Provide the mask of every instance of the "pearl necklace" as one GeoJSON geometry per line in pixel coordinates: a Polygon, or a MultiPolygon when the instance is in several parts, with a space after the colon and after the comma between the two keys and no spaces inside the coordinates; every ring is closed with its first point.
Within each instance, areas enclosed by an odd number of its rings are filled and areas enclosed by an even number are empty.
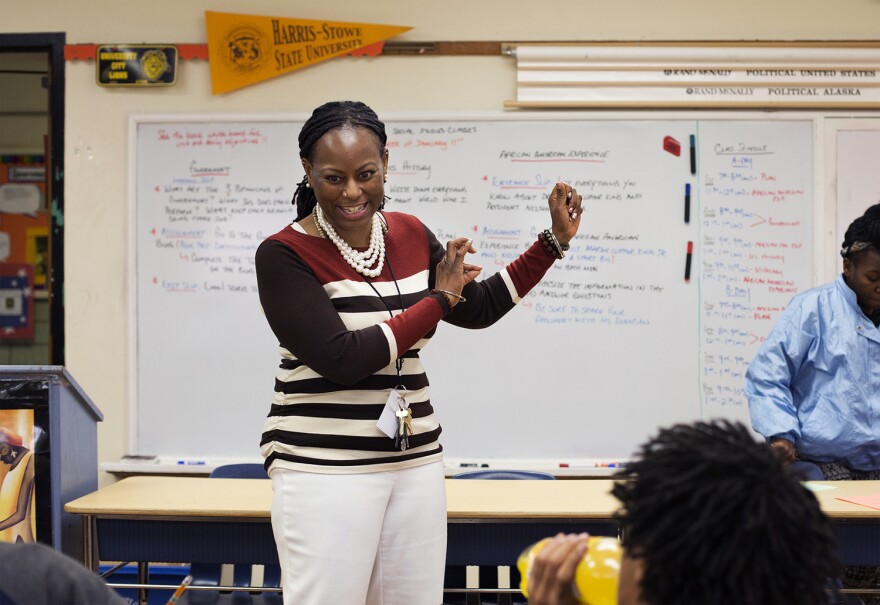
{"type": "Polygon", "coordinates": [[[326,220],[324,214],[319,205],[316,204],[314,210],[315,223],[321,236],[330,239],[335,245],[345,261],[357,272],[367,277],[376,277],[381,273],[384,262],[385,250],[383,223],[377,213],[373,215],[369,249],[363,252],[356,251],[336,233],[335,229],[326,220]],[[375,263],[376,267],[371,268],[375,263]]]}

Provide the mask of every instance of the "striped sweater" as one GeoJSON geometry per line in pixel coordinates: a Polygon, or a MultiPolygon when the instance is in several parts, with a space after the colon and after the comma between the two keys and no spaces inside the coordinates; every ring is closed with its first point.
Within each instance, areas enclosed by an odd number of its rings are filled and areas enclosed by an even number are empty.
{"type": "Polygon", "coordinates": [[[256,251],[256,266],[260,300],[270,326],[278,340],[281,363],[275,382],[275,395],[262,433],[261,448],[267,469],[277,467],[324,473],[357,473],[404,468],[439,460],[442,449],[438,440],[441,430],[428,393],[428,380],[419,356],[441,320],[467,329],[489,326],[509,311],[541,279],[555,259],[537,242],[500,272],[481,281],[468,283],[461,294],[468,299],[451,310],[443,294],[429,294],[435,279],[435,269],[446,249],[416,217],[400,213],[384,212],[388,228],[385,238],[386,262],[378,278],[366,278],[351,269],[330,240],[312,236],[290,226],[265,240],[256,251]],[[409,449],[402,452],[375,425],[392,390],[398,383],[395,362],[402,359],[401,382],[414,417],[409,449]]]}

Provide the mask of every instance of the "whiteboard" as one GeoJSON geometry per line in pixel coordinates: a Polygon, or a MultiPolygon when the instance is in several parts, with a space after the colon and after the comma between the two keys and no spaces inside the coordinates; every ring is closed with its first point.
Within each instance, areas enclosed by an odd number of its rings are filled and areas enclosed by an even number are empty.
{"type": "Polygon", "coordinates": [[[880,154],[880,119],[870,121],[861,119],[856,126],[849,127],[842,125],[836,133],[837,167],[837,239],[835,243],[839,249],[849,225],[857,218],[862,215],[869,206],[880,202],[880,173],[876,168],[876,161],[880,154]]]}
{"type": "MultiPolygon", "coordinates": [[[[461,235],[472,236],[485,276],[494,273],[522,252],[549,223],[545,196],[557,178],[571,182],[585,198],[581,233],[565,257],[508,317],[486,330],[470,331],[443,324],[422,354],[431,384],[431,399],[444,430],[441,439],[447,459],[546,462],[623,459],[660,426],[708,417],[749,418],[741,385],[747,364],[793,294],[811,286],[813,191],[813,120],[678,119],[626,120],[506,114],[473,118],[423,117],[386,120],[390,153],[387,209],[415,214],[443,241],[461,235]],[[685,185],[691,185],[690,222],[684,223],[685,185]],[[688,241],[693,243],[690,280],[684,280],[688,241]],[[695,174],[691,174],[689,139],[695,137],[695,174]]],[[[133,174],[132,216],[134,407],[137,453],[198,458],[257,457],[262,422],[268,411],[278,362],[277,344],[260,312],[253,267],[255,246],[296,216],[289,200],[301,174],[296,139],[303,118],[136,116],[132,118],[133,174]]]]}

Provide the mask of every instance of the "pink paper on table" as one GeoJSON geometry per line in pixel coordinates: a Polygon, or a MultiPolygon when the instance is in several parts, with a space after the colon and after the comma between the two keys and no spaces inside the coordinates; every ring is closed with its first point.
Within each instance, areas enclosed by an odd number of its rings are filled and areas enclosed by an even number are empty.
{"type": "Polygon", "coordinates": [[[858,496],[845,498],[841,497],[837,498],[839,500],[844,501],[871,508],[880,510],[880,494],[872,494],[874,495],[858,496]]]}

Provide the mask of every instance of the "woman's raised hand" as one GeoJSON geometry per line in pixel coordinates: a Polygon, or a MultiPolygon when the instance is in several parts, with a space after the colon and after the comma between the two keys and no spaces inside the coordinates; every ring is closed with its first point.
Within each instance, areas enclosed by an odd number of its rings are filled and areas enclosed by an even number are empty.
{"type": "Polygon", "coordinates": [[[435,289],[444,294],[452,307],[461,301],[461,292],[464,286],[475,279],[481,271],[482,267],[464,261],[466,254],[476,252],[472,244],[472,240],[464,237],[460,237],[446,243],[446,253],[443,260],[438,264],[436,270],[435,289]]]}
{"type": "Polygon", "coordinates": [[[565,246],[572,240],[578,231],[582,215],[582,198],[572,186],[562,181],[556,183],[548,198],[548,203],[552,221],[551,230],[561,245],[565,246]]]}

